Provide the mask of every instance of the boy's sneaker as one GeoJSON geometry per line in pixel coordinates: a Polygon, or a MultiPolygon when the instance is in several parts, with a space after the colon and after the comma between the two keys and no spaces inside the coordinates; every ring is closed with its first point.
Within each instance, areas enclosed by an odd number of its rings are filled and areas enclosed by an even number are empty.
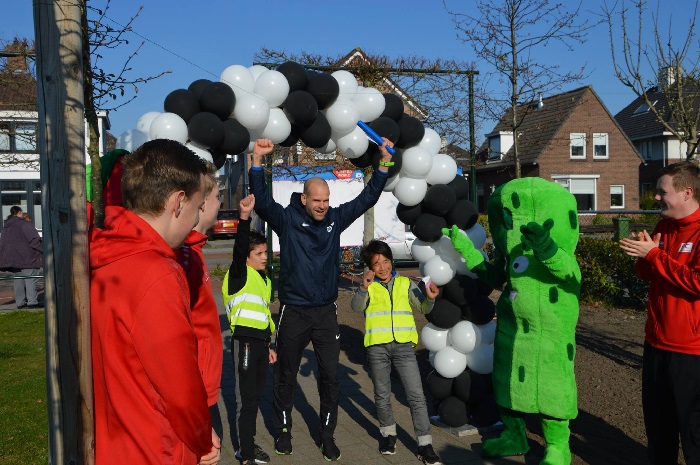
{"type": "Polygon", "coordinates": [[[333,437],[327,437],[322,439],[320,450],[321,450],[325,460],[328,461],[338,461],[341,457],[341,453],[336,445],[333,437]]]}
{"type": "Polygon", "coordinates": [[[386,455],[392,455],[396,454],[396,446],[397,436],[393,435],[389,435],[383,438],[382,438],[379,450],[381,454],[386,455]]]}
{"type": "Polygon", "coordinates": [[[417,458],[427,465],[442,465],[439,456],[435,453],[431,444],[427,445],[418,447],[417,458]]]}
{"type": "MultiPolygon", "coordinates": [[[[257,445],[254,445],[254,462],[258,464],[265,464],[269,463],[270,459],[269,455],[263,451],[261,447],[257,445]]],[[[242,460],[241,451],[236,449],[235,456],[238,460],[242,460]]]]}
{"type": "Polygon", "coordinates": [[[275,441],[275,453],[278,455],[291,455],[292,453],[291,434],[285,427],[275,441]]]}

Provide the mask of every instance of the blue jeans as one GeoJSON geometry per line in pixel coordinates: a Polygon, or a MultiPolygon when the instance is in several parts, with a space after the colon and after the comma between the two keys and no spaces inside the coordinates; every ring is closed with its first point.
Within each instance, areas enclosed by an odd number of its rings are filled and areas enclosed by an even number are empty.
{"type": "MultiPolygon", "coordinates": [[[[38,305],[38,294],[36,289],[38,278],[24,278],[16,277],[13,282],[16,306],[31,305],[38,305]]],[[[16,276],[36,276],[40,275],[41,268],[27,268],[13,274],[16,276]]]]}
{"type": "Polygon", "coordinates": [[[375,403],[382,436],[396,435],[396,426],[391,405],[391,368],[392,362],[398,373],[404,388],[411,412],[414,429],[419,447],[433,443],[430,431],[430,423],[420,374],[414,350],[411,343],[402,343],[392,342],[387,344],[374,345],[366,348],[371,372],[371,377],[374,387],[375,403]]]}

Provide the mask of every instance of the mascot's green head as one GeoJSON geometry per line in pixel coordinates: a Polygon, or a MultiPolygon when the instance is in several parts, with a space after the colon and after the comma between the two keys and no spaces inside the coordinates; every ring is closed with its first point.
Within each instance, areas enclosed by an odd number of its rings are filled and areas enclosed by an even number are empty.
{"type": "Polygon", "coordinates": [[[492,194],[488,203],[488,212],[489,226],[495,247],[506,254],[510,254],[514,247],[522,246],[520,226],[534,221],[542,225],[547,219],[552,219],[554,224],[550,232],[551,237],[561,249],[573,255],[579,236],[579,228],[577,212],[577,204],[574,196],[559,184],[537,177],[529,177],[512,180],[498,187],[492,194]]]}

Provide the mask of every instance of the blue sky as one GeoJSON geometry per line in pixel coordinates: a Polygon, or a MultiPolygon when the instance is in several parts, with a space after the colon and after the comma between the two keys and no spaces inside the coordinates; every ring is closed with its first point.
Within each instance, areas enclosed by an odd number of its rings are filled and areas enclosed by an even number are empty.
{"type": "MultiPolygon", "coordinates": [[[[162,104],[168,93],[178,88],[185,88],[194,80],[203,78],[216,80],[226,67],[233,64],[252,66],[254,53],[263,47],[296,53],[302,50],[312,53],[335,56],[343,55],[357,46],[370,53],[393,57],[410,55],[471,61],[477,59],[468,45],[460,42],[450,16],[445,10],[440,0],[366,1],[343,2],[311,0],[302,2],[291,0],[223,1],[143,0],[144,8],[133,26],[139,36],[133,35],[123,52],[130,51],[145,38],[146,42],[133,63],[133,76],[150,76],[170,69],[171,73],[140,87],[137,99],[126,106],[110,113],[113,134],[117,136],[126,130],[135,127],[140,116],[149,111],[163,111],[162,104]]],[[[592,85],[613,115],[635,98],[633,93],[617,81],[613,73],[607,28],[600,26],[589,33],[587,43],[576,46],[575,51],[564,53],[552,48],[543,50],[548,59],[553,59],[564,68],[577,69],[585,65],[590,76],[579,85],[592,85]]],[[[17,1],[0,16],[0,38],[8,40],[16,36],[33,38],[32,1],[17,1]]],[[[141,2],[114,0],[109,15],[115,22],[124,23],[137,11],[141,2]]],[[[674,22],[680,27],[686,15],[682,8],[692,8],[695,0],[674,0],[674,22]]],[[[450,4],[462,8],[474,8],[471,1],[450,0],[450,4]]],[[[600,0],[586,0],[584,8],[598,12],[600,0]]],[[[487,123],[476,137],[478,142],[491,127],[487,123]]],[[[113,62],[119,66],[122,59],[115,54],[113,62]]]]}

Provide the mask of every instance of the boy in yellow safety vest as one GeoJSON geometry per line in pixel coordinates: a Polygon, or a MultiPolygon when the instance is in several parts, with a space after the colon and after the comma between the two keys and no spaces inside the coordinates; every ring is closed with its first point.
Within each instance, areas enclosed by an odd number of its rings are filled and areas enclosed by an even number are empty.
{"type": "Polygon", "coordinates": [[[433,450],[428,413],[419,370],[414,350],[419,338],[411,307],[417,308],[424,314],[430,313],[439,290],[433,282],[426,286],[427,298],[409,278],[397,274],[392,265],[393,256],[390,248],[384,241],[372,240],[361,252],[362,259],[369,269],[364,275],[362,283],[352,299],[351,306],[354,311],[364,311],[366,318],[366,327],[364,341],[370,365],[371,377],[374,387],[375,401],[382,439],[379,450],[382,454],[391,455],[396,453],[397,432],[391,405],[391,368],[392,362],[399,374],[410,406],[418,447],[417,457],[428,465],[441,464],[440,459],[433,450]]]}
{"type": "Polygon", "coordinates": [[[275,326],[269,310],[269,304],[271,297],[271,280],[266,276],[267,254],[266,238],[261,234],[250,230],[250,215],[255,203],[255,197],[251,194],[239,202],[240,219],[233,249],[233,261],[223,281],[222,290],[224,303],[231,330],[231,353],[236,377],[235,390],[239,446],[235,454],[243,465],[254,463],[263,464],[269,462],[270,458],[254,441],[259,403],[267,377],[268,363],[275,363],[277,359],[276,351],[271,347],[271,337],[275,330],[275,326]]]}

